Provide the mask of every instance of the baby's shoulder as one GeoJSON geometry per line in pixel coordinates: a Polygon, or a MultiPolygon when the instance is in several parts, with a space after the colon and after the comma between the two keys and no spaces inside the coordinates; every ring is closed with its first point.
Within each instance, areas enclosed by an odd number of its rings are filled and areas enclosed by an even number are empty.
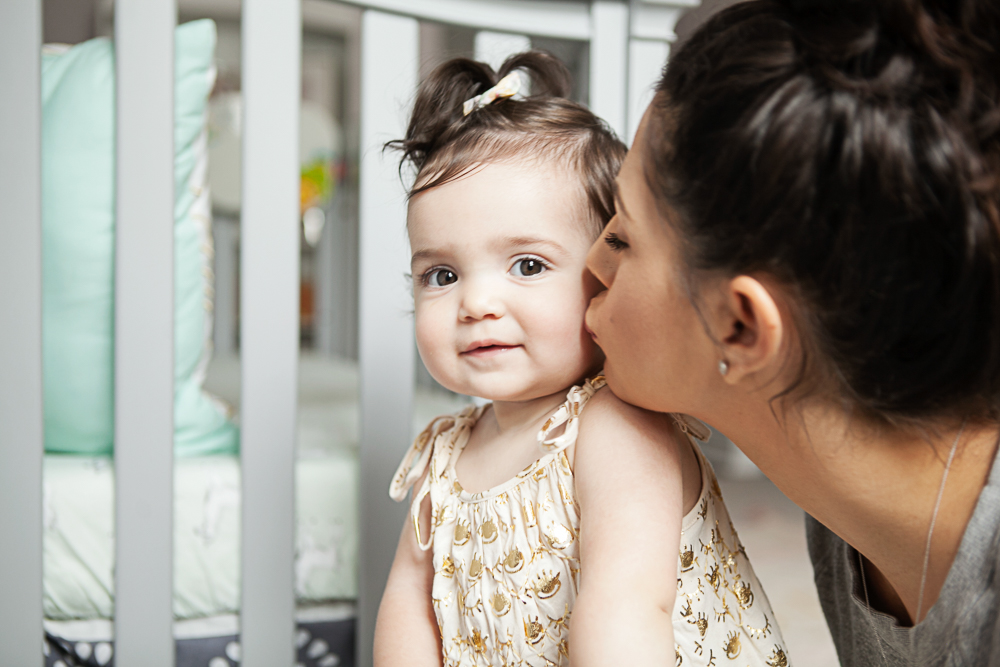
{"type": "Polygon", "coordinates": [[[672,415],[650,411],[625,402],[616,396],[608,387],[604,386],[596,392],[587,404],[580,417],[580,432],[579,439],[587,443],[602,443],[615,444],[627,439],[673,447],[687,446],[687,441],[672,415]]]}

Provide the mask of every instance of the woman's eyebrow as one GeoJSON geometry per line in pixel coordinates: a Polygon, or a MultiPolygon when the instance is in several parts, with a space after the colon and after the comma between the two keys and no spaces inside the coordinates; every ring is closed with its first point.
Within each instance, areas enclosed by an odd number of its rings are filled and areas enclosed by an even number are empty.
{"type": "Polygon", "coordinates": [[[617,179],[613,181],[613,196],[616,212],[624,214],[624,218],[630,218],[622,200],[618,181],[617,179]]]}

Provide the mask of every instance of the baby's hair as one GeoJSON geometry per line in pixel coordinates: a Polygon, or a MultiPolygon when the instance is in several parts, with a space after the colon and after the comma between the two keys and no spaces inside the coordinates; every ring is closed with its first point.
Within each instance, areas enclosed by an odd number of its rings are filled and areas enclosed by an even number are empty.
{"type": "Polygon", "coordinates": [[[567,98],[571,85],[570,73],[559,59],[543,51],[534,50],[510,56],[496,72],[487,64],[466,58],[454,58],[437,67],[420,85],[405,138],[386,144],[402,152],[400,169],[409,163],[416,169],[416,177],[409,197],[460,178],[482,164],[506,161],[517,157],[546,158],[561,161],[579,174],[595,224],[593,230],[595,236],[614,214],[613,183],[626,151],[625,146],[605,123],[584,106],[567,98]],[[517,70],[531,88],[525,99],[503,98],[464,114],[464,102],[492,88],[505,76],[517,70]]]}

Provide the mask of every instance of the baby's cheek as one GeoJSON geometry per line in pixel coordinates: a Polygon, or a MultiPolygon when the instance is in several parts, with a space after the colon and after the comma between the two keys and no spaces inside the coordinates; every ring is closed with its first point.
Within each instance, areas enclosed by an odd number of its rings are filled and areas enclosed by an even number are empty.
{"type": "Polygon", "coordinates": [[[592,354],[592,347],[589,335],[584,331],[585,302],[557,302],[537,316],[536,334],[544,339],[545,346],[551,349],[552,353],[564,359],[568,356],[573,357],[592,354]]]}
{"type": "Polygon", "coordinates": [[[432,373],[435,372],[431,365],[438,365],[443,359],[443,352],[450,344],[452,339],[444,318],[435,316],[432,309],[425,309],[418,307],[415,322],[415,333],[418,349],[425,364],[432,373]]]}

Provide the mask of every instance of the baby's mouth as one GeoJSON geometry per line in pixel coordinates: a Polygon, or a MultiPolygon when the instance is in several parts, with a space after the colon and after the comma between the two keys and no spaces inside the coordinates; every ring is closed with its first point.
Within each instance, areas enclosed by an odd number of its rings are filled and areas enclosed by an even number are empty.
{"type": "Polygon", "coordinates": [[[522,346],[494,340],[482,340],[476,341],[467,346],[460,354],[466,356],[472,356],[476,357],[491,356],[503,353],[520,347],[522,346]]]}

